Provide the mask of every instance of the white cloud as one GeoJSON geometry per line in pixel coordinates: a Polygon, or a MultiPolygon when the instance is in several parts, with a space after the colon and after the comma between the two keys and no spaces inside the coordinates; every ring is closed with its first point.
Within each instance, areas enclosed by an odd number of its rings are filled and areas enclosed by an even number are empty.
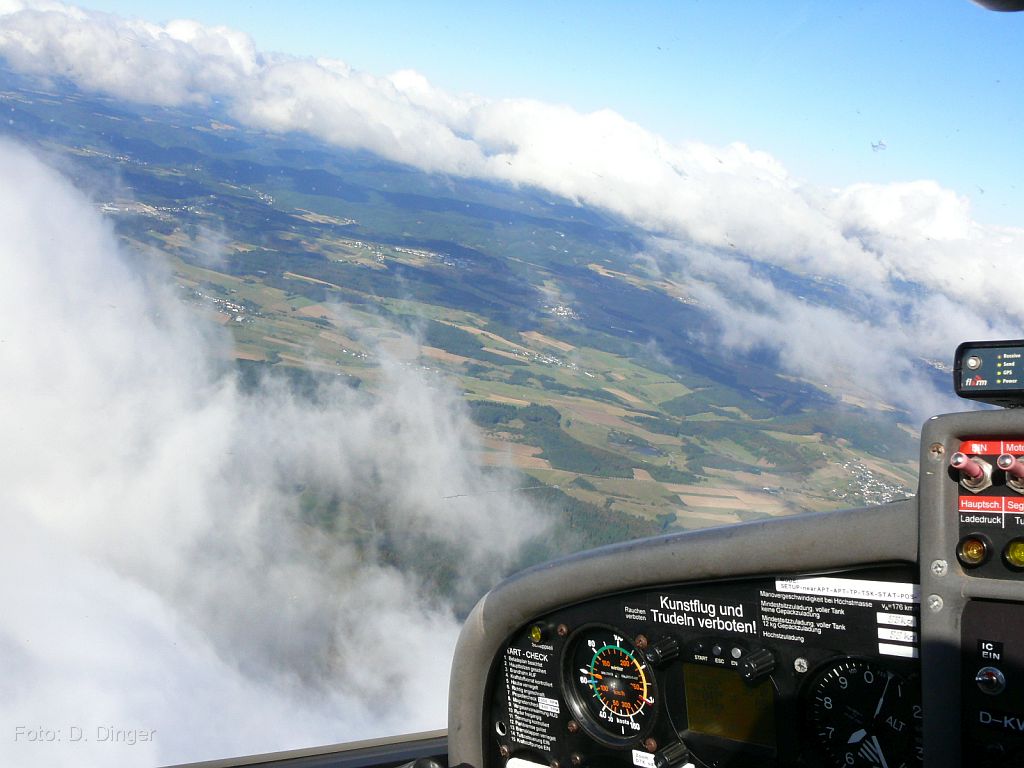
{"type": "Polygon", "coordinates": [[[448,663],[458,627],[450,607],[422,582],[432,566],[448,567],[457,595],[471,595],[496,580],[523,539],[540,530],[538,519],[520,498],[490,492],[496,483],[474,468],[475,439],[456,393],[397,364],[383,364],[375,398],[344,387],[322,389],[318,403],[296,398],[278,381],[244,392],[224,369],[228,338],[194,318],[177,300],[165,276],[119,250],[111,230],[64,178],[9,142],[0,142],[0,178],[19,182],[0,186],[0,424],[0,506],[5,534],[0,539],[0,649],[9,661],[0,716],[0,762],[6,765],[161,764],[343,741],[377,734],[444,726],[448,663]],[[342,543],[321,526],[305,522],[299,485],[338,501],[342,543]],[[21,728],[82,728],[90,742],[32,742],[21,728]],[[97,739],[98,727],[156,730],[155,741],[129,745],[97,739]],[[384,564],[378,551],[405,564],[402,571],[384,564]]]}
{"type": "MultiPolygon", "coordinates": [[[[925,334],[927,353],[945,359],[965,333],[1020,325],[1024,312],[1006,272],[1024,248],[1024,229],[983,226],[974,221],[965,199],[931,181],[857,185],[837,190],[814,187],[794,178],[769,154],[738,143],[719,148],[699,143],[672,144],[607,109],[583,115],[567,107],[523,99],[494,101],[444,92],[410,69],[383,78],[354,70],[342,61],[260,53],[243,33],[180,20],[162,26],[79,10],[59,3],[7,2],[0,17],[0,54],[18,71],[69,78],[80,87],[146,103],[181,104],[219,98],[238,121],[272,131],[302,130],[340,146],[365,149],[425,170],[536,186],[583,203],[608,209],[646,228],[729,263],[734,253],[797,273],[841,281],[873,305],[882,340],[910,332],[898,317],[923,311],[921,294],[947,300],[965,320],[940,337],[923,321],[912,330],[925,334]],[[984,295],[984,309],[973,306],[984,295]]],[[[846,348],[862,356],[870,352],[858,313],[832,307],[835,322],[846,317],[846,348]]],[[[802,313],[777,313],[784,324],[802,313]]],[[[785,337],[801,333],[790,321],[785,337]]]]}
{"type": "Polygon", "coordinates": [[[730,348],[746,351],[769,349],[776,352],[782,368],[840,395],[846,394],[871,403],[897,406],[919,422],[936,413],[963,409],[964,403],[955,399],[948,376],[942,376],[944,385],[936,389],[933,370],[925,361],[949,362],[952,350],[959,341],[978,338],[1013,338],[1019,333],[1005,315],[989,312],[987,305],[955,299],[939,291],[914,292],[883,284],[864,289],[856,283],[822,282],[810,280],[781,287],[776,284],[797,279],[794,273],[772,277],[756,263],[724,252],[700,253],[661,239],[657,246],[672,253],[687,277],[689,294],[715,319],[719,332],[718,341],[730,348]],[[819,290],[836,296],[834,301],[812,295],[819,290]]]}

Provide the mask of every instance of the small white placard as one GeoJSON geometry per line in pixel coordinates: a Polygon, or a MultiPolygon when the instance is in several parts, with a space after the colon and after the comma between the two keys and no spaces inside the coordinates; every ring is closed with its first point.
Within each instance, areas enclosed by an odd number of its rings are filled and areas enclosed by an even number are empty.
{"type": "Polygon", "coordinates": [[[918,648],[906,645],[898,645],[880,642],[878,645],[879,653],[885,655],[912,658],[918,658],[918,648]]]}
{"type": "Polygon", "coordinates": [[[780,592],[834,597],[885,602],[920,603],[920,585],[905,583],[829,577],[814,577],[798,579],[776,579],[776,590],[780,592]]]}
{"type": "Polygon", "coordinates": [[[918,638],[917,633],[912,631],[897,629],[886,627],[878,627],[878,638],[881,640],[889,640],[897,642],[912,643],[916,643],[918,638]]]}
{"type": "Polygon", "coordinates": [[[538,696],[538,707],[543,711],[551,714],[558,715],[560,711],[559,700],[549,698],[542,696],[538,696]]]}
{"type": "Polygon", "coordinates": [[[877,623],[881,625],[886,625],[906,627],[915,627],[917,623],[916,617],[909,614],[902,614],[877,612],[877,623]]]}

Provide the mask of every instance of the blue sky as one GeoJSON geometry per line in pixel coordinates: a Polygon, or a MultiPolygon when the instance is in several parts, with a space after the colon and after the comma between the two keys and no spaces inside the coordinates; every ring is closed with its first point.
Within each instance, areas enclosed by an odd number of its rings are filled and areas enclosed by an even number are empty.
{"type": "Polygon", "coordinates": [[[964,0],[743,3],[687,2],[599,3],[569,2],[476,3],[320,2],[293,4],[232,2],[96,0],[85,6],[158,21],[184,17],[245,30],[261,49],[340,58],[357,68],[380,74],[413,67],[444,89],[493,97],[523,96],[570,105],[584,111],[608,107],[674,141],[693,139],[718,144],[739,140],[775,155],[798,177],[826,185],[932,178],[971,198],[976,217],[985,223],[1024,225],[1024,154],[1018,145],[1024,130],[1024,75],[1018,52],[1024,48],[1024,14],[996,14],[964,0]],[[871,148],[884,140],[885,151],[871,148]]]}

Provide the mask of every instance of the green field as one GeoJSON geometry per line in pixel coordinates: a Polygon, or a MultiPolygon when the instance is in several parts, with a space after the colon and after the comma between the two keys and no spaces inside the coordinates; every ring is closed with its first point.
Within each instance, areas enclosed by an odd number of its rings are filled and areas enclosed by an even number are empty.
{"type": "Polygon", "coordinates": [[[305,393],[336,380],[373,392],[385,357],[440,378],[464,394],[467,411],[479,428],[481,465],[517,469],[528,483],[544,484],[547,503],[595,544],[614,531],[629,536],[879,501],[902,496],[916,480],[915,429],[884,404],[849,405],[814,384],[779,374],[771,361],[717,350],[708,318],[690,298],[685,279],[663,263],[657,275],[641,258],[647,235],[614,218],[537,192],[435,176],[299,138],[286,153],[275,140],[258,133],[181,110],[140,110],[139,119],[100,120],[104,105],[69,94],[61,103],[24,90],[13,100],[10,130],[67,160],[83,179],[115,179],[94,195],[124,241],[140,252],[155,248],[166,257],[183,302],[231,330],[236,361],[246,378],[281,371],[305,393]],[[53,118],[58,107],[67,135],[33,134],[30,127],[53,118]]]}

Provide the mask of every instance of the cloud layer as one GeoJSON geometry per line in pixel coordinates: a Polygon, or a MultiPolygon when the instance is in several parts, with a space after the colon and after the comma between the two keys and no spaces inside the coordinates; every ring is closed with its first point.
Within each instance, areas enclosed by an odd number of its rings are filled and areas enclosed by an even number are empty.
{"type": "MultiPolygon", "coordinates": [[[[220,102],[243,124],[274,131],[304,131],[339,146],[363,149],[429,171],[536,186],[587,205],[601,206],[674,241],[685,274],[698,281],[708,258],[740,271],[750,261],[845,285],[859,303],[874,307],[869,316],[838,305],[799,309],[786,285],[752,276],[736,295],[712,281],[696,288],[723,324],[723,337],[775,349],[795,373],[814,365],[805,353],[818,333],[805,325],[820,318],[836,335],[832,342],[866,358],[881,339],[892,361],[923,356],[947,361],[958,340],[1015,332],[1024,315],[1006,271],[1024,247],[1023,229],[982,226],[973,220],[967,199],[928,180],[832,189],[813,187],[793,177],[769,154],[738,143],[718,148],[699,143],[672,144],[608,109],[583,115],[567,107],[524,99],[488,100],[443,92],[414,70],[376,77],[333,59],[312,59],[259,52],[243,32],[178,20],[164,26],[85,11],[58,3],[0,2],[0,55],[19,72],[67,78],[81,88],[139,102],[172,105],[220,102]],[[743,300],[746,290],[787,294],[766,310],[774,329],[767,334],[758,318],[717,309],[743,300]]],[[[875,396],[913,404],[930,386],[904,365],[879,388],[875,370],[866,369],[853,383],[875,396]]]]}
{"type": "Polygon", "coordinates": [[[279,381],[242,391],[223,363],[229,340],[193,317],[173,295],[167,275],[118,249],[111,230],[66,180],[21,149],[0,141],[0,178],[19,181],[0,187],[0,371],[0,502],[4,533],[0,540],[0,639],[8,682],[0,709],[0,762],[6,765],[158,764],[291,748],[444,725],[448,666],[458,627],[450,606],[436,595],[438,578],[456,598],[473,595],[499,578],[518,542],[540,530],[537,517],[520,500],[492,492],[495,483],[473,467],[474,436],[455,393],[396,364],[383,363],[380,390],[373,399],[343,386],[322,389],[317,403],[297,398],[279,381]],[[132,745],[100,739],[97,728],[156,731],[153,740],[132,745]],[[31,740],[37,728],[64,729],[60,742],[31,740]],[[327,525],[310,517],[332,509],[327,525]]]}

